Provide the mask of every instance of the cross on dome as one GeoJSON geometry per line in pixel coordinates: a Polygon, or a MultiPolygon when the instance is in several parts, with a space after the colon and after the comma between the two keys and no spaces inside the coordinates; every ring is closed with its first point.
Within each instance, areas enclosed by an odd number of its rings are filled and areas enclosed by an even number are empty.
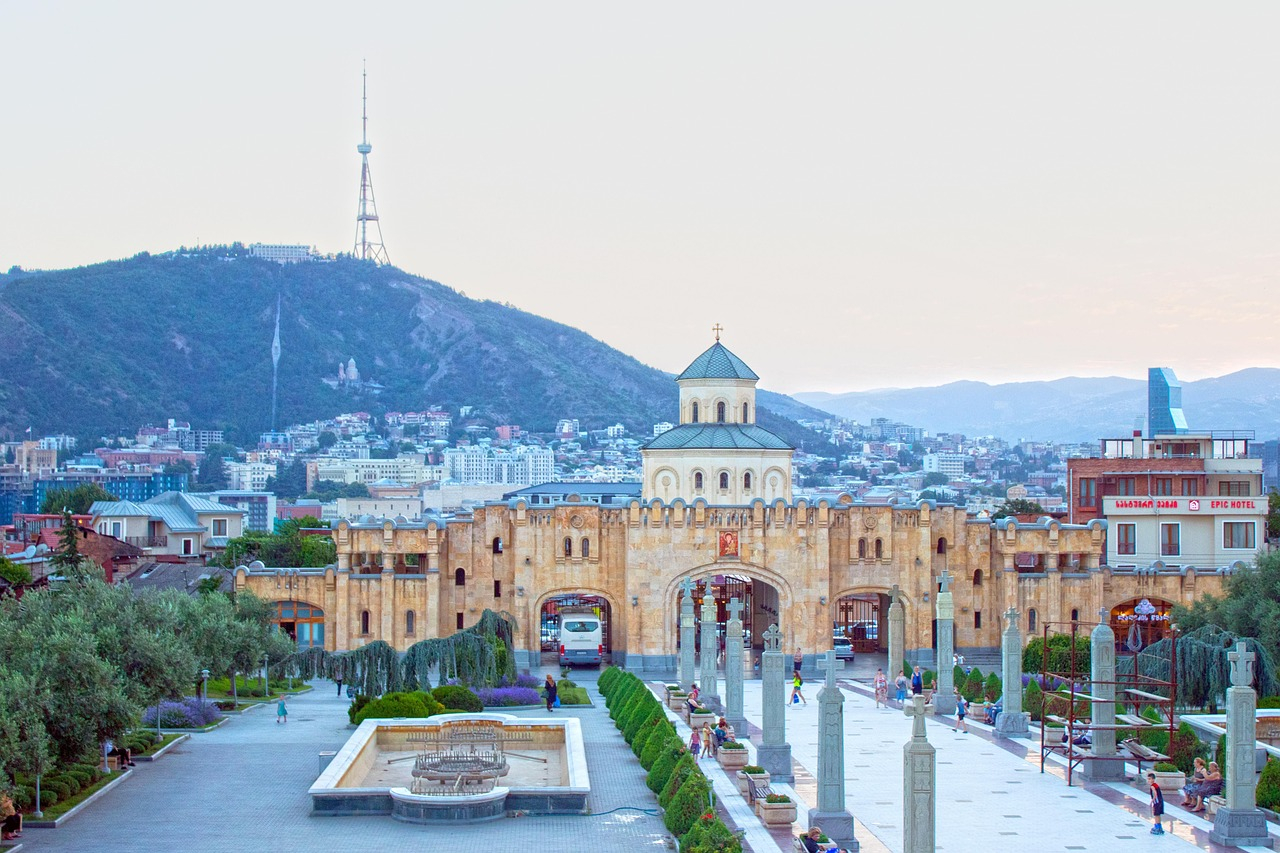
{"type": "Polygon", "coordinates": [[[718,342],[720,339],[720,334],[723,330],[722,324],[716,323],[712,328],[715,335],[715,340],[718,342]]]}

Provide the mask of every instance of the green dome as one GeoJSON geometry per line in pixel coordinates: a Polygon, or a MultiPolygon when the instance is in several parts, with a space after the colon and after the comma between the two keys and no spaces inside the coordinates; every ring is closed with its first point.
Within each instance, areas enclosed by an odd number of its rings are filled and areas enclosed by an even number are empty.
{"type": "Polygon", "coordinates": [[[703,379],[722,379],[759,380],[758,376],[739,358],[718,341],[699,356],[678,376],[676,380],[703,379]]]}

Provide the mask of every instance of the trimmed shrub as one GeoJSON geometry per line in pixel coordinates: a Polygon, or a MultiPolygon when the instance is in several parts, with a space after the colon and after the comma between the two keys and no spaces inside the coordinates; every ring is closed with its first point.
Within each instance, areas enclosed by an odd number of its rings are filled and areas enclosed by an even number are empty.
{"type": "Polygon", "coordinates": [[[624,730],[624,736],[628,743],[632,743],[643,726],[653,719],[665,719],[665,715],[659,706],[655,703],[645,703],[641,704],[636,710],[624,730]]]}
{"type": "Polygon", "coordinates": [[[933,688],[936,676],[936,674],[931,670],[924,670],[922,673],[922,686],[925,688],[933,688]]]}
{"type": "Polygon", "coordinates": [[[42,783],[40,798],[41,809],[46,809],[56,804],[59,800],[59,795],[54,791],[44,788],[42,783]]]}
{"type": "Polygon", "coordinates": [[[1258,806],[1274,811],[1280,808],[1280,762],[1273,759],[1268,759],[1260,776],[1256,789],[1256,802],[1258,806]]]}
{"type": "Polygon", "coordinates": [[[982,674],[978,668],[974,667],[968,675],[961,690],[963,696],[969,701],[978,701],[982,699],[984,692],[984,679],[982,674]]]}
{"type": "Polygon", "coordinates": [[[1179,723],[1172,740],[1168,754],[1173,762],[1184,774],[1191,775],[1194,771],[1194,759],[1203,749],[1194,731],[1188,723],[1184,721],[1179,723]]]}
{"type": "Polygon", "coordinates": [[[662,722],[653,728],[640,755],[640,762],[643,768],[650,771],[654,769],[659,758],[663,753],[664,749],[669,749],[673,743],[679,745],[679,739],[674,730],[668,723],[662,722]]]}
{"type": "Polygon", "coordinates": [[[14,790],[12,798],[15,808],[19,811],[25,811],[30,808],[34,800],[34,789],[26,786],[19,786],[14,790]]]}
{"type": "Polygon", "coordinates": [[[676,765],[687,752],[683,744],[677,736],[672,736],[665,740],[658,746],[656,759],[652,765],[646,780],[646,784],[655,795],[661,795],[670,779],[676,765]]]}
{"type": "Polygon", "coordinates": [[[430,694],[418,692],[394,692],[385,694],[380,698],[370,701],[356,714],[353,722],[359,724],[366,719],[388,717],[422,718],[441,713],[445,710],[443,705],[430,694]]]}
{"type": "Polygon", "coordinates": [[[562,705],[587,705],[591,704],[586,688],[577,686],[565,687],[561,686],[557,693],[562,705]]]}
{"type": "Polygon", "coordinates": [[[615,666],[610,666],[601,673],[597,680],[597,687],[602,695],[607,696],[616,680],[621,675],[622,671],[615,666]]]}
{"type": "Polygon", "coordinates": [[[481,712],[484,707],[484,703],[476,693],[462,685],[441,685],[430,692],[433,698],[446,708],[458,709],[471,712],[481,712]]]}
{"type": "Polygon", "coordinates": [[[689,831],[681,840],[680,846],[682,853],[742,853],[742,839],[730,830],[714,813],[707,812],[699,817],[689,831]]]}
{"type": "Polygon", "coordinates": [[[666,808],[663,818],[667,829],[678,837],[685,835],[696,821],[708,808],[708,796],[710,792],[710,784],[699,770],[689,776],[666,808]]]}
{"type": "Polygon", "coordinates": [[[701,773],[697,770],[695,758],[687,751],[680,756],[659,796],[659,805],[666,809],[686,780],[695,773],[701,773]]]}
{"type": "Polygon", "coordinates": [[[367,704],[373,700],[372,696],[360,693],[355,696],[348,709],[349,723],[356,723],[356,717],[359,713],[367,704]]]}
{"type": "Polygon", "coordinates": [[[963,667],[956,664],[953,668],[953,685],[961,690],[961,694],[964,695],[964,691],[968,676],[963,667]]]}
{"type": "Polygon", "coordinates": [[[1024,690],[1023,701],[1023,709],[1030,714],[1031,719],[1038,722],[1042,719],[1044,695],[1037,680],[1031,679],[1024,690]]]}
{"type": "Polygon", "coordinates": [[[58,798],[65,800],[71,796],[71,791],[70,786],[59,777],[54,776],[41,779],[41,792],[50,791],[57,795],[58,798]]]}
{"type": "Polygon", "coordinates": [[[637,730],[630,744],[633,752],[639,759],[651,735],[656,731],[661,719],[655,715],[650,715],[645,721],[637,730]]]}
{"type": "Polygon", "coordinates": [[[1002,682],[1000,677],[995,672],[991,672],[985,680],[982,698],[989,702],[995,702],[1002,694],[1002,682]]]}
{"type": "Polygon", "coordinates": [[[1217,745],[1216,760],[1219,765],[1220,771],[1224,779],[1227,778],[1227,772],[1228,754],[1226,734],[1225,733],[1219,737],[1217,745]]]}

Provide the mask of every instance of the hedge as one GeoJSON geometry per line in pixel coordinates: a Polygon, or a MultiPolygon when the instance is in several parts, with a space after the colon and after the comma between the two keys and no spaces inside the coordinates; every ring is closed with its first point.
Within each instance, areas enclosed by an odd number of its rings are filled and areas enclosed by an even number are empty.
{"type": "Polygon", "coordinates": [[[1280,762],[1272,759],[1268,759],[1260,776],[1256,789],[1256,802],[1258,806],[1275,811],[1280,807],[1280,762]]]}
{"type": "Polygon", "coordinates": [[[734,833],[712,812],[707,811],[700,816],[680,841],[680,850],[684,853],[742,853],[742,842],[740,837],[734,833]]]}
{"type": "Polygon", "coordinates": [[[708,798],[711,788],[709,782],[701,772],[694,770],[665,808],[664,822],[668,830],[678,837],[685,835],[696,821],[709,807],[708,798]]]}
{"type": "Polygon", "coordinates": [[[632,750],[638,759],[641,757],[649,739],[657,729],[662,719],[655,715],[650,715],[646,721],[640,726],[632,740],[631,745],[632,750]]]}
{"type": "Polygon", "coordinates": [[[680,760],[688,753],[680,739],[673,736],[658,746],[656,759],[651,766],[646,782],[650,790],[656,795],[661,795],[669,781],[675,768],[680,760]]]}
{"type": "Polygon", "coordinates": [[[677,752],[682,746],[679,738],[672,727],[666,723],[659,723],[650,735],[640,757],[641,766],[651,772],[656,768],[657,762],[664,749],[671,752],[673,744],[677,752]]]}
{"type": "Polygon", "coordinates": [[[477,713],[483,711],[484,705],[481,699],[471,690],[461,685],[443,685],[433,689],[430,695],[445,708],[477,713]]]}
{"type": "Polygon", "coordinates": [[[687,779],[695,773],[700,773],[696,765],[696,758],[686,751],[680,758],[673,769],[667,782],[658,798],[660,807],[667,808],[687,779]]]}

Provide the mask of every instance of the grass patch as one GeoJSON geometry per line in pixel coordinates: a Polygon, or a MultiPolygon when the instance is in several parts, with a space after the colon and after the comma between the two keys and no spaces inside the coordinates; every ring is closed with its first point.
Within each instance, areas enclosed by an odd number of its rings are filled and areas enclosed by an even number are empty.
{"type": "MultiPolygon", "coordinates": [[[[152,746],[145,750],[134,752],[133,755],[135,758],[139,756],[150,756],[174,741],[183,736],[182,733],[165,733],[162,740],[158,743],[154,743],[152,746]]],[[[154,739],[154,729],[145,733],[154,739]]],[[[135,732],[139,734],[145,732],[135,732]]]]}
{"type": "Polygon", "coordinates": [[[105,775],[97,782],[87,787],[64,801],[62,800],[44,810],[43,817],[37,819],[27,813],[26,818],[30,820],[39,820],[52,821],[62,816],[116,778],[122,775],[121,771],[112,771],[105,775]]]}

